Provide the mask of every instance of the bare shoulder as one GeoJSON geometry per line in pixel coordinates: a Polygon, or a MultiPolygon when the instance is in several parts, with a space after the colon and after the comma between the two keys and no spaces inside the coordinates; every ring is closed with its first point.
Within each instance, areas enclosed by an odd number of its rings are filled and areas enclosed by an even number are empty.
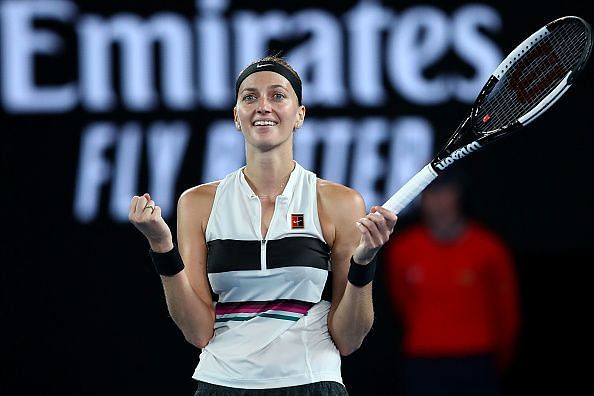
{"type": "Polygon", "coordinates": [[[203,199],[210,197],[214,198],[215,193],[217,188],[221,181],[219,180],[211,182],[192,187],[186,190],[181,194],[180,199],[190,200],[203,199]]]}
{"type": "Polygon", "coordinates": [[[197,214],[201,214],[205,213],[209,214],[213,203],[216,190],[221,180],[199,185],[185,190],[181,195],[178,201],[178,211],[189,212],[187,211],[197,214]]]}
{"type": "Polygon", "coordinates": [[[318,178],[316,186],[317,194],[318,214],[325,239],[333,251],[336,248],[335,243],[339,235],[353,227],[356,220],[364,215],[365,211],[365,205],[362,196],[355,190],[341,184],[318,178]]]}
{"type": "Polygon", "coordinates": [[[333,182],[322,179],[318,179],[317,184],[317,191],[318,213],[326,240],[330,242],[332,247],[337,236],[343,232],[352,228],[357,220],[365,215],[366,209],[364,199],[358,191],[338,183],[333,182]]]}
{"type": "Polygon", "coordinates": [[[353,211],[353,209],[365,210],[365,203],[361,194],[357,191],[341,184],[322,179],[317,179],[317,187],[318,201],[322,204],[324,208],[330,212],[335,212],[339,213],[345,210],[353,211]]]}

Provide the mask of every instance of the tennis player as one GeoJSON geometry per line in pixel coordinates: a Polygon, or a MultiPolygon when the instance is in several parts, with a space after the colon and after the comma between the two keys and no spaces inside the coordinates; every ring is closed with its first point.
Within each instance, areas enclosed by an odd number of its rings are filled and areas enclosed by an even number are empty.
{"type": "Polygon", "coordinates": [[[177,216],[177,247],[159,208],[148,194],[132,197],[129,219],[148,239],[152,259],[163,283],[169,312],[187,340],[203,351],[193,377],[198,381],[196,395],[347,395],[341,374],[341,356],[349,355],[360,347],[373,323],[372,287],[376,253],[389,239],[397,219],[394,213],[377,205],[367,215],[364,201],[358,192],[342,185],[317,178],[315,174],[301,167],[293,158],[293,136],[304,122],[306,110],[302,103],[301,78],[283,58],[269,56],[252,63],[241,72],[236,82],[235,126],[245,139],[246,165],[219,180],[189,189],[179,198],[177,216]],[[322,292],[327,282],[331,283],[331,301],[322,300],[322,292]],[[214,304],[211,289],[219,298],[214,304]]]}

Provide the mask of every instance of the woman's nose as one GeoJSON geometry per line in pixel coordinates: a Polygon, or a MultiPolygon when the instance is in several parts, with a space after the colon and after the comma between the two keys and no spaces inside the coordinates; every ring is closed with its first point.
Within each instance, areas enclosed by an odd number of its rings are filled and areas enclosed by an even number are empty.
{"type": "Polygon", "coordinates": [[[258,99],[258,103],[257,110],[259,112],[270,112],[270,103],[266,97],[263,96],[258,99]]]}

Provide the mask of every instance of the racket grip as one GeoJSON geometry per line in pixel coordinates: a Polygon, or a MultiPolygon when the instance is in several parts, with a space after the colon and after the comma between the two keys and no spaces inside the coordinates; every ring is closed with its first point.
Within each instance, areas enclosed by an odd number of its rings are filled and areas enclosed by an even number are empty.
{"type": "Polygon", "coordinates": [[[383,207],[392,211],[397,214],[403,209],[425,189],[437,176],[437,174],[430,164],[428,164],[423,168],[407,182],[382,205],[383,207]]]}

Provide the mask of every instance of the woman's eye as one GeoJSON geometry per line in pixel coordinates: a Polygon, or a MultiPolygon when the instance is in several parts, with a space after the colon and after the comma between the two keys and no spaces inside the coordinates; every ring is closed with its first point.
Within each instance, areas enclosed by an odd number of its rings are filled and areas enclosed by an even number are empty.
{"type": "Polygon", "coordinates": [[[274,95],[274,99],[278,101],[283,100],[285,97],[285,95],[281,93],[275,93],[274,95]]]}
{"type": "Polygon", "coordinates": [[[245,101],[251,101],[255,99],[255,96],[252,94],[248,94],[243,97],[244,102],[245,101]]]}

